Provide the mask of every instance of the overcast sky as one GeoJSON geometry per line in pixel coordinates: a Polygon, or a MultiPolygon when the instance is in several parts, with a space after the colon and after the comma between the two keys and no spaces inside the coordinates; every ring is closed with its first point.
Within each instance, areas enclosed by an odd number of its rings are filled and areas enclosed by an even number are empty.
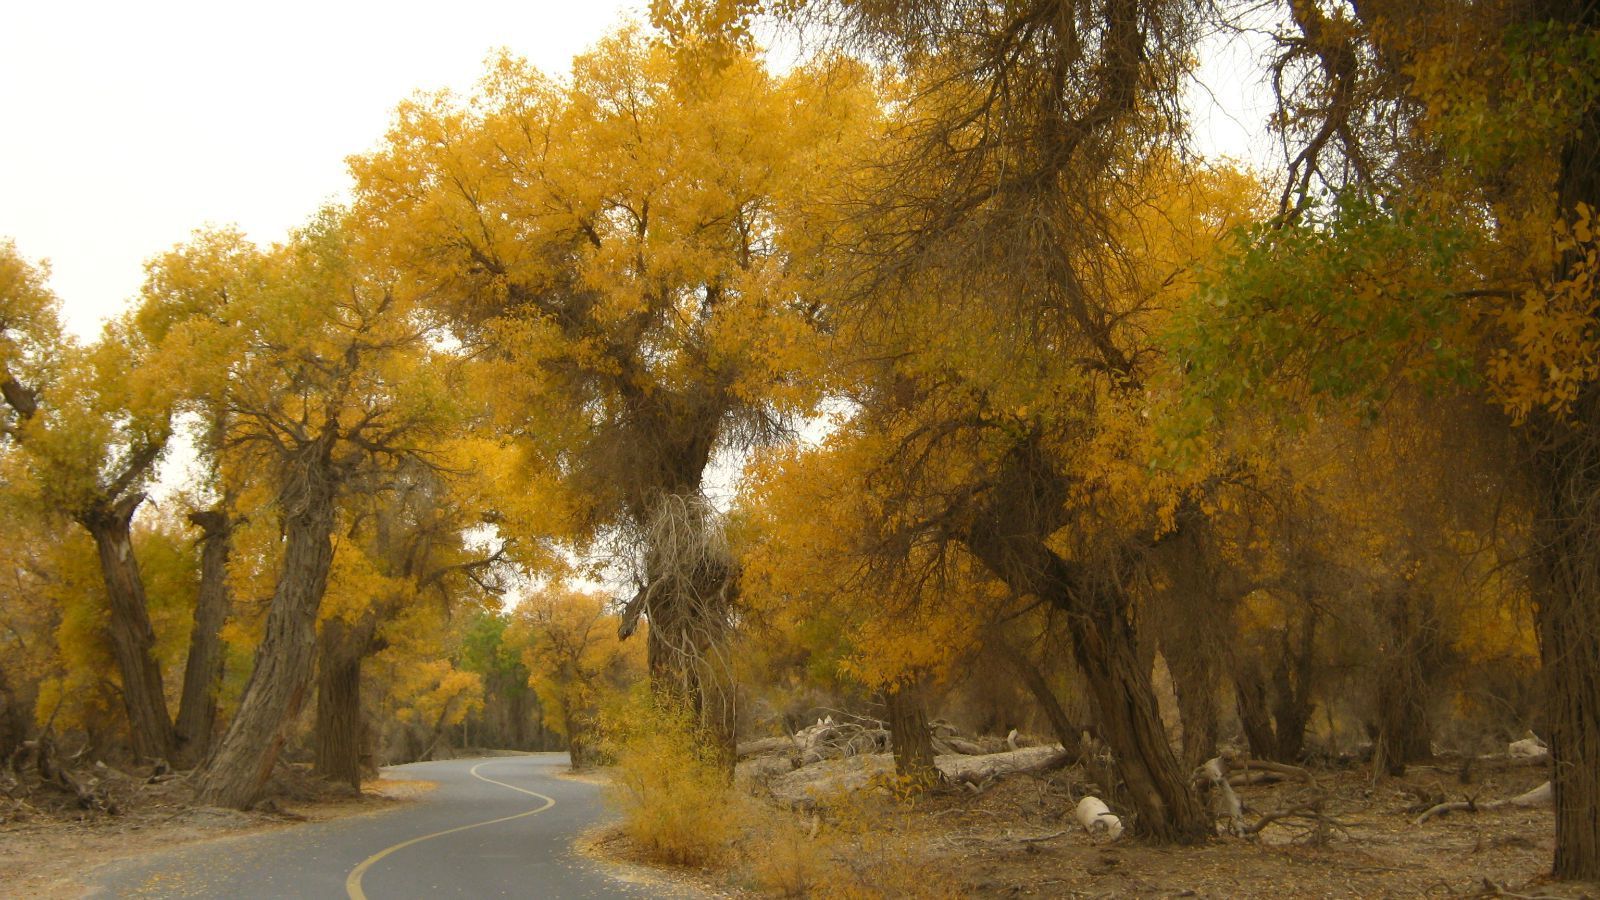
{"type": "Polygon", "coordinates": [[[588,0],[581,2],[439,0],[282,0],[252,4],[199,0],[53,0],[7,4],[0,28],[0,238],[13,237],[26,258],[48,258],[69,324],[82,335],[95,333],[102,318],[122,308],[142,284],[142,262],[206,224],[236,224],[261,243],[277,240],[347,185],[344,157],[376,145],[396,103],[416,89],[471,88],[492,48],[505,46],[550,72],[565,74],[573,57],[629,15],[644,18],[642,1],[588,0]]]}
{"type": "MultiPolygon", "coordinates": [[[[195,0],[10,3],[0,26],[0,238],[13,237],[26,258],[49,260],[70,327],[87,337],[134,296],[142,281],[142,263],[207,224],[236,224],[261,243],[278,240],[325,201],[340,196],[347,183],[344,158],[378,143],[396,103],[417,89],[471,89],[489,52],[504,45],[552,74],[568,72],[570,60],[627,17],[645,18],[643,1],[439,0],[281,0],[260,4],[195,0]]],[[[1236,48],[1231,56],[1209,54],[1204,76],[1221,106],[1200,105],[1196,118],[1202,149],[1237,152],[1264,114],[1257,89],[1238,73],[1252,71],[1248,48],[1236,48]]]]}

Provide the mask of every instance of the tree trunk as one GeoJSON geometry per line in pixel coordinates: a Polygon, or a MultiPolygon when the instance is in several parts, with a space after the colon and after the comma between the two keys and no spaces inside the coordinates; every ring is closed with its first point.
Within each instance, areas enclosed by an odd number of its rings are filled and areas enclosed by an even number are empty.
{"type": "Polygon", "coordinates": [[[1034,663],[1015,648],[1003,647],[1001,652],[1017,672],[1044,712],[1058,740],[1071,760],[1082,759],[1081,729],[1072,722],[1044,675],[1034,663]]]}
{"type": "Polygon", "coordinates": [[[1434,654],[1436,633],[1426,609],[1427,601],[1403,590],[1389,599],[1383,613],[1387,633],[1379,655],[1376,702],[1377,726],[1374,767],[1394,776],[1403,775],[1407,764],[1425,761],[1432,757],[1428,683],[1424,672],[1434,654]]]}
{"type": "Polygon", "coordinates": [[[572,702],[563,705],[564,726],[567,737],[566,743],[571,767],[576,769],[585,767],[591,762],[587,734],[587,723],[581,720],[580,714],[574,711],[572,702]]]}
{"type": "Polygon", "coordinates": [[[185,763],[198,764],[209,750],[216,722],[218,692],[223,674],[224,657],[221,631],[230,607],[227,566],[231,550],[232,524],[225,506],[192,513],[189,520],[202,529],[201,575],[176,727],[179,754],[185,763]]]}
{"type": "Polygon", "coordinates": [[[331,781],[347,784],[359,792],[361,785],[361,712],[360,689],[362,662],[367,653],[369,643],[359,625],[352,626],[337,617],[323,623],[318,657],[317,698],[314,739],[315,751],[315,772],[331,781]]]}
{"type": "MultiPolygon", "coordinates": [[[[1537,614],[1549,726],[1552,785],[1556,817],[1556,847],[1552,872],[1560,879],[1600,880],[1600,576],[1600,550],[1591,539],[1579,547],[1564,541],[1545,551],[1549,556],[1571,553],[1567,559],[1549,559],[1547,565],[1559,579],[1540,599],[1537,614]]],[[[1592,501],[1592,486],[1585,504],[1592,501]]],[[[1599,458],[1587,462],[1592,467],[1599,458]]]]}
{"type": "Polygon", "coordinates": [[[1600,446],[1593,430],[1600,425],[1600,393],[1590,387],[1582,413],[1589,433],[1564,435],[1554,438],[1567,446],[1549,452],[1552,472],[1546,489],[1549,512],[1541,539],[1535,613],[1539,637],[1550,755],[1556,838],[1553,873],[1558,879],[1600,880],[1600,517],[1595,510],[1595,498],[1600,495],[1600,446]]]}
{"type": "Polygon", "coordinates": [[[1315,641],[1318,619],[1316,613],[1308,613],[1298,622],[1298,631],[1292,626],[1283,633],[1282,652],[1274,668],[1274,692],[1273,715],[1275,722],[1275,754],[1267,758],[1286,763],[1298,762],[1304,748],[1305,732],[1314,709],[1311,694],[1312,673],[1315,662],[1315,641]]]}
{"type": "Polygon", "coordinates": [[[4,660],[0,660],[0,765],[9,758],[14,750],[29,738],[28,730],[31,716],[8,680],[4,660]]]}
{"type": "Polygon", "coordinates": [[[938,783],[942,778],[935,764],[931,732],[928,726],[924,700],[920,685],[908,683],[884,692],[883,697],[887,707],[891,746],[895,760],[897,774],[914,788],[924,788],[938,783]]]}
{"type": "Polygon", "coordinates": [[[1142,666],[1131,616],[1131,603],[1120,585],[1091,577],[1087,571],[1061,557],[1035,536],[1017,533],[1015,518],[997,516],[970,531],[965,541],[969,550],[1015,592],[1038,597],[1064,611],[1076,659],[1091,691],[1098,732],[1114,754],[1116,765],[1137,812],[1135,828],[1155,841],[1186,843],[1201,840],[1210,832],[1210,822],[1168,744],[1147,668],[1142,666]]]}
{"type": "Polygon", "coordinates": [[[1136,829],[1156,841],[1189,843],[1201,840],[1209,833],[1209,820],[1171,751],[1147,671],[1139,663],[1136,638],[1128,617],[1128,601],[1117,586],[1096,585],[1067,600],[1081,606],[1085,593],[1090,604],[1082,620],[1073,622],[1074,649],[1096,702],[1100,734],[1116,756],[1118,769],[1137,810],[1136,829]]]}
{"type": "Polygon", "coordinates": [[[328,456],[332,432],[299,453],[310,458],[292,460],[285,468],[290,482],[280,493],[279,508],[283,510],[286,545],[277,584],[268,612],[265,632],[238,710],[203,773],[197,794],[203,803],[243,809],[253,805],[270,776],[285,738],[284,727],[298,714],[311,676],[316,650],[316,621],[333,555],[331,536],[335,515],[334,489],[328,456]]]}
{"type": "Polygon", "coordinates": [[[1195,631],[1187,630],[1187,636],[1172,633],[1178,629],[1168,626],[1162,635],[1161,644],[1162,656],[1167,662],[1176,698],[1182,732],[1182,762],[1185,768],[1192,770],[1215,756],[1218,742],[1217,667],[1213,656],[1217,645],[1199,639],[1195,631]]]}
{"type": "Polygon", "coordinates": [[[736,692],[727,648],[731,630],[731,612],[738,588],[737,564],[719,542],[720,532],[712,517],[719,515],[696,490],[688,493],[665,493],[654,498],[646,531],[651,546],[647,552],[647,586],[629,605],[618,637],[626,639],[640,613],[648,618],[647,659],[653,691],[688,704],[708,746],[716,749],[731,775],[736,759],[736,692]]]}
{"type": "MultiPolygon", "coordinates": [[[[1595,509],[1600,493],[1600,437],[1600,388],[1590,382],[1575,409],[1575,427],[1556,426],[1537,436],[1536,465],[1544,477],[1546,536],[1541,542],[1541,584],[1535,607],[1547,697],[1556,835],[1553,874],[1560,879],[1600,880],[1600,526],[1595,509]]],[[[1557,198],[1559,215],[1570,216],[1580,203],[1600,212],[1600,100],[1592,99],[1562,153],[1557,198]]],[[[1535,14],[1568,22],[1592,37],[1600,27],[1600,5],[1584,0],[1557,0],[1535,14]]],[[[1568,253],[1557,276],[1567,276],[1580,261],[1577,253],[1568,253]]]]}
{"type": "Polygon", "coordinates": [[[110,636],[114,655],[122,678],[122,692],[135,755],[147,759],[172,759],[177,740],[166,704],[161,672],[153,653],[155,638],[149,618],[143,582],[131,541],[131,519],[144,494],[133,494],[114,504],[98,504],[80,513],[78,520],[94,538],[110,607],[110,636]]]}
{"type": "Polygon", "coordinates": [[[1252,657],[1235,660],[1234,678],[1236,709],[1252,757],[1264,759],[1274,759],[1277,752],[1277,742],[1268,708],[1267,686],[1258,661],[1252,657]]]}

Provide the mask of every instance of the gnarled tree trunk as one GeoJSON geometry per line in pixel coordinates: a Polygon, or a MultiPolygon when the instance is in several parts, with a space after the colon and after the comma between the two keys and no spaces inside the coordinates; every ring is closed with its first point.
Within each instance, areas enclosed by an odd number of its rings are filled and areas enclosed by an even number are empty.
{"type": "Polygon", "coordinates": [[[78,514],[78,522],[89,531],[95,542],[110,607],[109,637],[122,681],[122,692],[135,755],[148,759],[172,759],[176,738],[165,700],[162,676],[153,652],[155,638],[149,618],[144,587],[131,540],[131,518],[145,495],[136,492],[113,504],[96,504],[78,514]]]}
{"type": "Polygon", "coordinates": [[[1395,776],[1402,775],[1407,764],[1426,761],[1432,757],[1429,715],[1430,696],[1425,670],[1436,655],[1437,633],[1428,610],[1428,601],[1406,590],[1388,598],[1382,613],[1386,635],[1379,653],[1376,693],[1377,728],[1375,746],[1374,767],[1395,776]]]}
{"type": "Polygon", "coordinates": [[[331,618],[323,623],[318,658],[316,714],[314,740],[316,773],[330,780],[347,784],[359,792],[361,783],[362,715],[360,689],[362,662],[371,649],[374,628],[364,620],[353,625],[337,618],[331,618]]]}
{"type": "MultiPolygon", "coordinates": [[[[1562,879],[1600,880],[1600,512],[1596,511],[1600,484],[1600,387],[1590,382],[1575,409],[1576,426],[1554,425],[1537,435],[1534,453],[1544,495],[1536,617],[1547,696],[1556,834],[1553,874],[1562,879]]],[[[1600,101],[1592,98],[1577,128],[1563,149],[1557,195],[1560,215],[1571,216],[1580,203],[1600,211],[1600,101]]],[[[1600,5],[1584,0],[1554,0],[1535,6],[1535,16],[1569,22],[1590,36],[1600,30],[1600,5]]],[[[1557,276],[1567,275],[1580,261],[1577,253],[1568,253],[1557,276]]]]}
{"type": "Polygon", "coordinates": [[[231,550],[232,524],[224,507],[191,513],[189,520],[202,529],[201,578],[194,614],[176,729],[179,754],[184,762],[198,764],[209,749],[215,726],[217,710],[217,694],[223,674],[224,657],[221,631],[230,607],[227,566],[231,550]]]}
{"type": "Polygon", "coordinates": [[[198,795],[204,803],[246,809],[257,800],[272,771],[285,738],[284,728],[298,713],[311,677],[316,649],[316,621],[333,556],[331,537],[335,516],[335,490],[329,457],[332,433],[305,447],[286,468],[292,479],[279,494],[287,543],[262,640],[238,710],[201,776],[198,795]]]}
{"type": "Polygon", "coordinates": [[[1138,813],[1135,826],[1139,832],[1162,842],[1197,842],[1209,833],[1210,823],[1201,804],[1183,774],[1169,746],[1147,670],[1138,661],[1137,642],[1129,616],[1128,599],[1117,585],[1080,585],[1076,605],[1083,606],[1084,621],[1074,623],[1072,634],[1075,652],[1096,702],[1097,723],[1102,738],[1115,754],[1118,769],[1138,813]]]}
{"type": "Polygon", "coordinates": [[[627,605],[618,632],[622,640],[631,635],[641,614],[648,618],[647,661],[654,692],[688,703],[707,743],[717,751],[731,772],[736,760],[736,710],[732,668],[728,653],[732,610],[738,588],[737,566],[722,531],[720,515],[696,489],[691,493],[659,493],[650,499],[644,534],[647,583],[627,605]]]}
{"type": "Polygon", "coordinates": [[[1003,646],[1002,651],[1006,659],[1021,678],[1024,684],[1039,704],[1069,759],[1077,760],[1082,758],[1081,729],[1071,719],[1040,669],[1018,649],[1003,646]]]}
{"type": "Polygon", "coordinates": [[[1096,728],[1112,751],[1117,768],[1137,812],[1135,827],[1144,835],[1162,842],[1194,842],[1209,834],[1210,822],[1168,744],[1147,668],[1142,665],[1132,619],[1131,601],[1120,585],[1095,578],[1049,549],[1040,537],[1018,533],[1011,518],[987,521],[967,534],[966,546],[987,568],[1020,594],[1036,596],[1064,611],[1074,652],[1093,698],[1096,728]]]}
{"type": "Polygon", "coordinates": [[[922,688],[917,683],[906,683],[884,692],[883,696],[887,709],[891,746],[895,760],[897,774],[915,787],[925,787],[938,783],[942,778],[935,764],[931,733],[928,724],[922,688]]]}

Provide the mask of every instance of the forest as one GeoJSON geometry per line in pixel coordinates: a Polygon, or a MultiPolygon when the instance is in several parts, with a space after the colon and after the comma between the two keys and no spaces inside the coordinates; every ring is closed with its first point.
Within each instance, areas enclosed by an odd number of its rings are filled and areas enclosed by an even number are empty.
{"type": "MultiPolygon", "coordinates": [[[[217,227],[148,260],[143,290],[91,341],[65,330],[46,266],[0,240],[0,825],[54,802],[105,816],[116,806],[89,763],[172,779],[197,806],[250,809],[271,796],[290,768],[359,792],[380,766],[483,750],[559,750],[612,772],[628,839],[641,857],[706,867],[758,819],[787,846],[842,858],[872,850],[851,819],[979,802],[1023,781],[1062,793],[1062,826],[1156,847],[1233,846],[1297,828],[1316,841],[1354,840],[1329,783],[1406,795],[1386,814],[1413,833],[1526,808],[1548,883],[1600,881],[1600,431],[1600,178],[1600,5],[1588,0],[655,0],[648,24],[623,25],[558,74],[500,53],[471,94],[416,93],[367,152],[349,158],[349,194],[270,247],[217,227]],[[1272,166],[1200,153],[1191,103],[1206,55],[1221,41],[1248,39],[1273,107],[1249,127],[1277,153],[1272,166]],[[885,760],[869,785],[887,808],[785,796],[785,778],[859,757],[885,760]],[[778,32],[807,48],[794,66],[770,66],[761,37],[778,32]]],[[[762,891],[802,896],[844,883],[797,855],[762,891]]],[[[853,895],[916,895],[856,871],[853,895]]]]}

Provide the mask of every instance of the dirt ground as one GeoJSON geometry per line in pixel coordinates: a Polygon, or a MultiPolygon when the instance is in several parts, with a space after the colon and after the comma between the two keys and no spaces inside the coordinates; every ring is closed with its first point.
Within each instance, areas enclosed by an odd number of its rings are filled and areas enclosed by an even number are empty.
{"type": "Polygon", "coordinates": [[[1541,882],[1553,852],[1553,817],[1548,810],[1511,810],[1457,815],[1414,826],[1419,797],[1510,796],[1535,785],[1537,774],[1508,772],[1493,785],[1455,786],[1453,774],[1419,769],[1405,779],[1374,784],[1365,773],[1322,773],[1316,785],[1284,784],[1240,788],[1250,822],[1261,814],[1314,802],[1326,818],[1270,825],[1255,838],[1220,837],[1200,847],[1157,848],[1129,839],[1112,842],[1089,837],[1070,816],[1077,794],[1062,780],[1017,776],[976,797],[947,796],[930,800],[916,814],[899,817],[902,837],[919,846],[929,867],[963,896],[1168,897],[1295,897],[1338,898],[1480,896],[1600,897],[1598,886],[1550,885],[1541,882]]]}
{"type": "MultiPolygon", "coordinates": [[[[762,814],[786,820],[792,848],[768,838],[754,838],[728,869],[702,875],[726,895],[884,897],[1047,897],[1352,898],[1455,897],[1600,898],[1600,884],[1558,884],[1545,880],[1553,850],[1553,816],[1548,809],[1511,809],[1455,814],[1416,826],[1417,813],[1439,800],[1492,800],[1517,795],[1545,780],[1539,768],[1505,767],[1461,779],[1459,765],[1413,766],[1405,777],[1374,781],[1366,769],[1315,772],[1313,785],[1290,781],[1237,788],[1250,823],[1273,811],[1313,807],[1314,816],[1283,820],[1250,837],[1220,836],[1200,846],[1179,848],[1149,846],[1131,837],[1113,841],[1085,834],[1071,814],[1085,790],[1082,772],[1071,769],[1045,776],[1012,774],[977,794],[963,785],[916,797],[895,797],[891,779],[868,780],[868,788],[803,804],[764,802],[762,814]]],[[[623,837],[613,833],[595,849],[638,864],[623,837]]],[[[884,760],[862,758],[831,762],[883,770],[884,760]]],[[[818,776],[837,783],[838,771],[818,776]]]]}
{"type": "Polygon", "coordinates": [[[55,898],[80,897],[83,892],[82,876],[102,864],[193,842],[296,826],[300,823],[371,814],[394,808],[434,786],[427,782],[384,779],[366,783],[362,797],[320,788],[301,778],[294,788],[271,801],[264,810],[249,812],[193,806],[180,779],[154,783],[110,771],[102,779],[119,810],[118,814],[77,810],[53,796],[0,797],[0,896],[55,898]]]}

